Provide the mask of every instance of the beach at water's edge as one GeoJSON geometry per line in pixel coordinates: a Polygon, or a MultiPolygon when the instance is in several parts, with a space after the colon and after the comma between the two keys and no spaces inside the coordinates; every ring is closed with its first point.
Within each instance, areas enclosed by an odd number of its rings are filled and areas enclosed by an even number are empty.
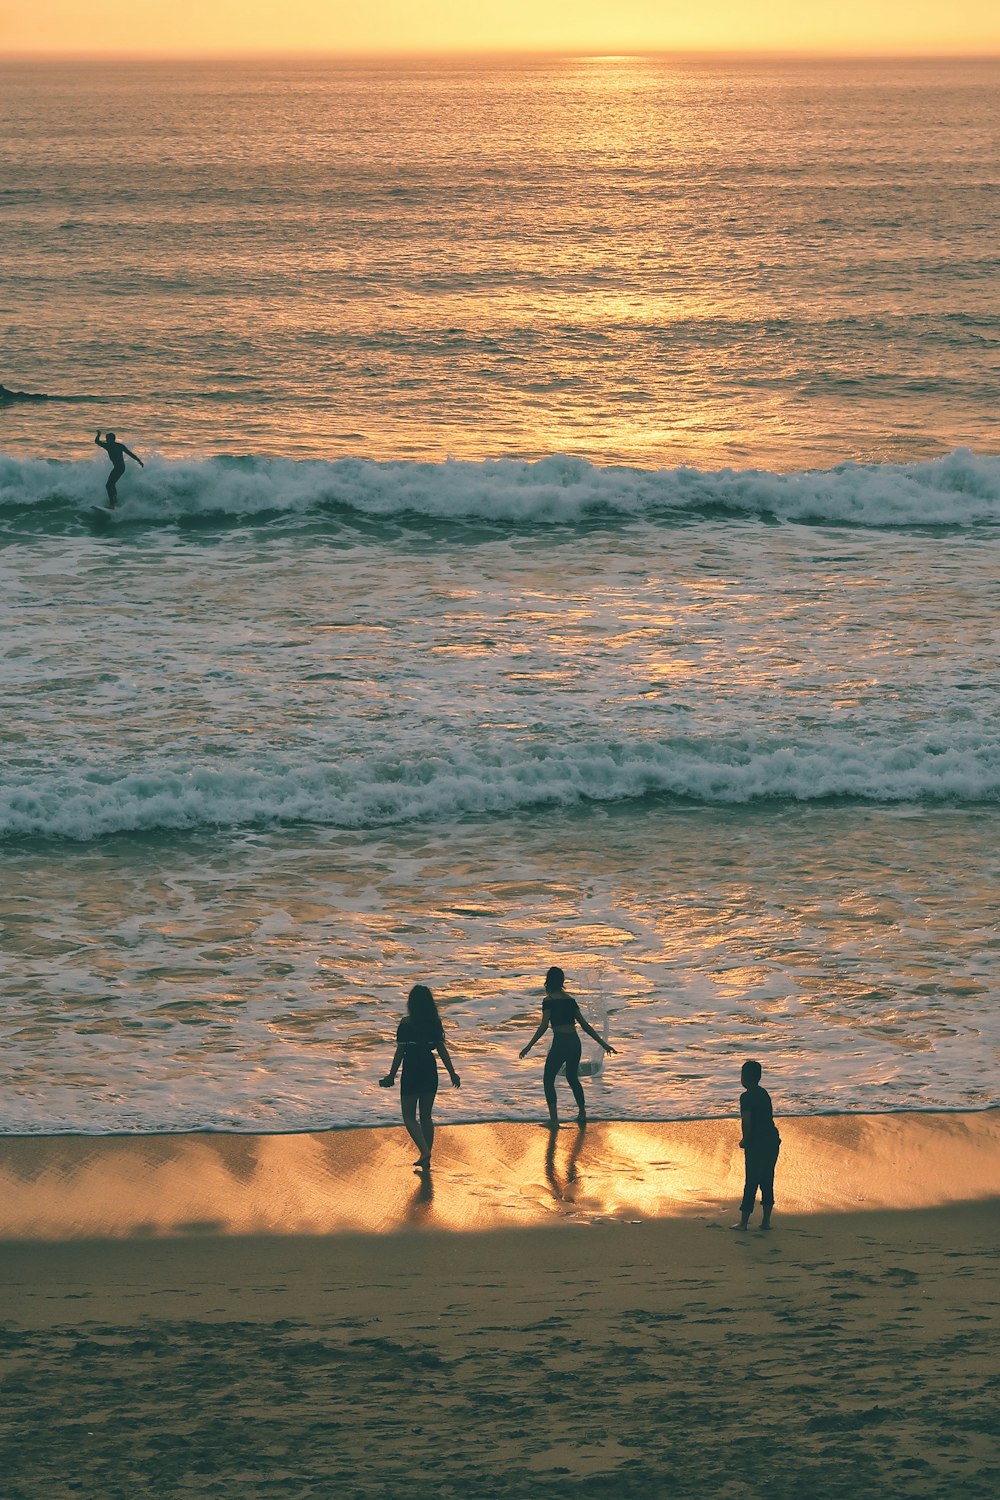
{"type": "Polygon", "coordinates": [[[523,1125],[443,1128],[433,1180],[411,1176],[400,1131],[345,1131],[310,1137],[21,1138],[0,1144],[5,1201],[2,1436],[11,1498],[77,1493],[107,1496],[547,1496],[572,1485],[581,1496],[802,1496],[992,1496],[1000,1474],[996,1419],[1000,1117],[984,1114],[829,1117],[781,1122],[784,1141],[774,1232],[731,1233],[734,1121],[592,1125],[583,1140],[565,1128],[549,1158],[546,1133],[523,1125]],[[341,1217],[317,1231],[323,1186],[341,1217]],[[55,1231],[61,1182],[64,1232],[55,1231]]]}
{"type": "MultiPolygon", "coordinates": [[[[410,1173],[414,1149],[400,1126],[294,1134],[187,1133],[121,1136],[29,1136],[0,1138],[0,1240],[106,1239],[196,1234],[207,1235],[386,1233],[412,1226],[458,1231],[727,1213],[743,1191],[738,1120],[594,1121],[584,1130],[566,1124],[556,1136],[538,1125],[498,1122],[439,1127],[430,1178],[410,1173]]],[[[1000,1197],[1000,1110],[789,1117],[779,1120],[783,1140],[776,1181],[777,1215],[927,1207],[1000,1197]]]]}

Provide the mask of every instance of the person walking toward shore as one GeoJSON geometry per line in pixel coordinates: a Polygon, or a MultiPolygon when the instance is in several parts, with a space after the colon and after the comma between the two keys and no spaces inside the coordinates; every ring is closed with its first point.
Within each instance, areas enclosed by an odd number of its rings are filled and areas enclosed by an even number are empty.
{"type": "Polygon", "coordinates": [[[740,1098],[742,1133],[740,1144],[745,1156],[745,1183],[739,1222],[731,1226],[735,1230],[746,1232],[759,1188],[762,1208],[761,1230],[769,1230],[774,1201],[774,1174],[780,1148],[780,1136],[774,1123],[771,1097],[760,1085],[762,1066],[757,1060],[746,1060],[741,1068],[741,1081],[745,1090],[740,1098]]]}
{"type": "Polygon", "coordinates": [[[433,1107],[438,1085],[438,1074],[435,1052],[439,1055],[449,1074],[453,1088],[460,1088],[460,1078],[454,1068],[445,1040],[441,1021],[431,990],[419,983],[411,989],[407,1002],[407,1015],[400,1020],[396,1036],[396,1048],[389,1073],[379,1081],[382,1088],[392,1087],[401,1064],[400,1100],[403,1123],[419,1153],[414,1165],[421,1170],[430,1168],[434,1137],[433,1107]]]}
{"type": "Polygon", "coordinates": [[[118,442],[113,431],[107,431],[103,440],[98,429],[95,439],[95,443],[105,449],[112,464],[112,470],[106,482],[106,490],[108,497],[109,508],[115,508],[117,501],[117,482],[125,474],[125,456],[132,458],[140,467],[144,467],[143,461],[122,443],[118,442]]]}
{"type": "Polygon", "coordinates": [[[534,1035],[518,1055],[523,1059],[551,1025],[553,1035],[543,1074],[543,1083],[550,1128],[555,1129],[559,1124],[555,1083],[559,1069],[565,1064],[566,1076],[578,1108],[577,1124],[585,1125],[587,1120],[585,1096],[579,1078],[582,1044],[576,1029],[578,1025],[609,1054],[616,1052],[584,1019],[575,998],[564,990],[565,976],[561,967],[549,967],[545,980],[545,995],[542,1006],[542,1018],[534,1035]]]}

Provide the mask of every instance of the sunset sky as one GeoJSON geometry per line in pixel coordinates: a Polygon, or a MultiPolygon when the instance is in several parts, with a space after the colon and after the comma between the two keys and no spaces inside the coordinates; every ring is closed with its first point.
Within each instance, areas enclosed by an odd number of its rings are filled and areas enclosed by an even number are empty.
{"type": "Polygon", "coordinates": [[[907,54],[1000,54],[1000,8],[994,0],[839,0],[837,7],[811,8],[796,0],[540,0],[481,0],[473,7],[464,0],[370,0],[356,7],[335,0],[158,0],[89,0],[0,0],[0,45],[5,53],[56,53],[180,55],[285,52],[355,55],[457,52],[534,51],[596,52],[697,50],[907,54]]]}

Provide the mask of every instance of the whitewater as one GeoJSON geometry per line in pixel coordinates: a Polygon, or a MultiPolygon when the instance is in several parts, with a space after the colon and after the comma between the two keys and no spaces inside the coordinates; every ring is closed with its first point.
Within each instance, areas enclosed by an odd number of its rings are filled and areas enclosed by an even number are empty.
{"type": "Polygon", "coordinates": [[[5,853],[4,948],[17,979],[5,1010],[6,1129],[300,1128],[382,1119],[377,1079],[406,988],[423,978],[438,990],[466,1082],[453,1115],[532,1118],[538,1081],[517,1059],[549,959],[563,960],[595,1022],[613,1024],[621,1055],[591,1080],[595,1109],[627,1118],[724,1112],[739,1051],[764,1051],[789,1109],[971,1106],[995,1101],[995,825],[1000,813],[1000,701],[996,691],[997,459],[961,450],[933,462],[783,473],[608,470],[574,459],[445,464],[154,458],[129,479],[114,517],[95,518],[87,505],[103,470],[93,464],[4,459],[0,618],[5,640],[0,828],[5,853]],[[35,1061],[42,1035],[54,1080],[35,1061]]]}
{"type": "MultiPolygon", "coordinates": [[[[1000,458],[959,450],[933,461],[903,464],[844,463],[830,469],[786,472],[723,469],[705,472],[689,467],[649,471],[620,465],[601,466],[563,455],[534,462],[511,459],[430,463],[344,459],[334,461],[223,457],[199,461],[147,457],[145,469],[129,474],[127,510],[114,520],[119,524],[288,520],[340,513],[376,519],[410,517],[441,521],[470,519],[524,526],[571,525],[599,519],[651,517],[668,524],[712,514],[877,527],[966,526],[1000,522],[1000,458]]],[[[8,524],[58,528],[89,521],[101,488],[94,461],[32,460],[0,453],[0,507],[8,524]]]]}

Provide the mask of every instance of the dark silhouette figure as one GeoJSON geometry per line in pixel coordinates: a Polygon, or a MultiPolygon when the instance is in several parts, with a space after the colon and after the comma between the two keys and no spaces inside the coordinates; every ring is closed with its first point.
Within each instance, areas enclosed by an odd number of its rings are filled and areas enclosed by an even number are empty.
{"type": "Polygon", "coordinates": [[[407,1003],[407,1015],[402,1018],[397,1029],[395,1054],[388,1074],[379,1081],[382,1088],[392,1088],[401,1063],[400,1103],[403,1122],[419,1153],[415,1166],[421,1169],[429,1169],[434,1138],[433,1107],[438,1085],[438,1075],[435,1052],[440,1056],[456,1089],[460,1087],[460,1077],[455,1071],[446,1045],[441,1020],[430,989],[418,984],[411,989],[407,1003]]]}
{"type": "Polygon", "coordinates": [[[755,1205],[756,1195],[760,1191],[762,1210],[761,1230],[769,1230],[774,1201],[774,1174],[780,1148],[780,1136],[774,1123],[771,1097],[760,1085],[762,1071],[761,1064],[754,1060],[746,1060],[741,1068],[741,1080],[745,1091],[740,1098],[742,1133],[740,1144],[745,1156],[745,1184],[738,1223],[731,1228],[745,1232],[755,1205]]]}
{"type": "Polygon", "coordinates": [[[143,461],[126,446],[117,441],[115,432],[108,431],[102,440],[99,430],[95,437],[95,443],[105,449],[112,464],[112,470],[106,482],[106,489],[110,508],[115,508],[117,501],[116,483],[125,473],[125,456],[132,458],[140,467],[144,467],[143,461]]]}
{"type": "Polygon", "coordinates": [[[579,1075],[582,1045],[576,1029],[577,1024],[603,1048],[607,1055],[616,1051],[598,1035],[582,1016],[576,999],[564,990],[565,975],[561,968],[551,966],[545,978],[545,996],[542,1007],[542,1019],[532,1039],[518,1054],[523,1059],[551,1025],[553,1035],[543,1074],[544,1089],[551,1129],[559,1128],[555,1081],[560,1068],[565,1065],[566,1076],[578,1108],[578,1124],[586,1124],[586,1103],[579,1075]]]}

